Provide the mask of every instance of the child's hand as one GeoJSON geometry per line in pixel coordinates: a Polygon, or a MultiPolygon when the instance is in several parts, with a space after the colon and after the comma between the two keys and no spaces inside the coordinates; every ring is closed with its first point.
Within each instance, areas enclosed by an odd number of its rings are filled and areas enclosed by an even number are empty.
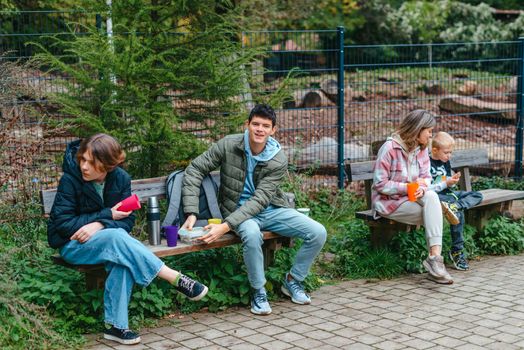
{"type": "Polygon", "coordinates": [[[447,187],[451,187],[458,183],[460,179],[462,173],[458,172],[451,177],[446,179],[446,181],[447,187]]]}

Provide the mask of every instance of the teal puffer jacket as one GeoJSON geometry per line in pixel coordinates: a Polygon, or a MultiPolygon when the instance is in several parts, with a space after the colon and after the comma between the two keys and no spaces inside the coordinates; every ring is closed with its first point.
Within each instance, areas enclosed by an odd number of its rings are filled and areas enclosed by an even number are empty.
{"type": "Polygon", "coordinates": [[[254,195],[241,206],[236,207],[244,186],[246,171],[246,156],[244,150],[244,134],[228,135],[211,146],[206,152],[194,159],[186,169],[186,174],[183,182],[182,197],[185,213],[198,213],[198,201],[202,179],[210,172],[220,167],[220,184],[218,200],[224,221],[228,223],[232,230],[236,230],[241,223],[261,212],[271,204],[278,207],[287,207],[288,203],[284,194],[279,187],[287,171],[287,157],[281,149],[269,162],[258,162],[254,171],[254,182],[256,189],[254,195]]]}

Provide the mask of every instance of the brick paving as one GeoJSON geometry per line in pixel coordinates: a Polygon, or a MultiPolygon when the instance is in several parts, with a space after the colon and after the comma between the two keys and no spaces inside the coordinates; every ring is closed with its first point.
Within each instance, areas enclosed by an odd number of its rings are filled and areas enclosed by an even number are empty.
{"type": "Polygon", "coordinates": [[[237,349],[241,350],[258,349],[316,349],[477,349],[524,349],[524,255],[517,256],[489,257],[471,263],[472,270],[465,272],[450,270],[455,280],[452,286],[439,285],[427,280],[424,275],[408,275],[393,280],[379,281],[355,280],[324,286],[312,294],[313,304],[306,306],[296,305],[287,300],[272,302],[273,314],[266,316],[251,315],[248,308],[232,308],[220,313],[201,312],[170,320],[163,320],[161,327],[141,330],[142,343],[134,346],[126,346],[102,339],[100,334],[88,336],[86,348],[92,350],[133,349],[237,349]]]}

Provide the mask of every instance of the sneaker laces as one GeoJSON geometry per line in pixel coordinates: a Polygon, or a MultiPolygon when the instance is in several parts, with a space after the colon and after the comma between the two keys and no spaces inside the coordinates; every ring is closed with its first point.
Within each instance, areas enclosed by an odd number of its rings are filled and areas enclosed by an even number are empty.
{"type": "Polygon", "coordinates": [[[189,291],[192,291],[194,286],[196,282],[190,278],[184,275],[181,275],[178,281],[178,286],[189,291]]]}
{"type": "Polygon", "coordinates": [[[301,282],[298,281],[293,279],[292,281],[288,281],[288,285],[292,292],[292,293],[297,294],[306,294],[302,285],[301,282]]]}
{"type": "Polygon", "coordinates": [[[122,336],[126,336],[126,334],[130,333],[134,333],[129,329],[124,329],[126,330],[122,330],[122,336]]]}
{"type": "Polygon", "coordinates": [[[256,291],[253,297],[253,298],[256,304],[259,305],[262,303],[266,303],[267,301],[267,294],[261,291],[256,291]]]}

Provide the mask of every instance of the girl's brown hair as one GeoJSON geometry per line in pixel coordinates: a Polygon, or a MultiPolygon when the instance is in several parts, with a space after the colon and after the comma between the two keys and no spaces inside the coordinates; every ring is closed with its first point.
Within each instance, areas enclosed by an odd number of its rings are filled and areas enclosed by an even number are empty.
{"type": "Polygon", "coordinates": [[[78,151],[76,155],[79,164],[83,155],[88,151],[90,152],[93,158],[95,167],[99,170],[109,172],[125,161],[126,154],[116,139],[106,134],[100,133],[82,140],[78,151]]]}
{"type": "Polygon", "coordinates": [[[428,111],[420,109],[412,111],[403,119],[397,131],[397,132],[408,148],[410,152],[418,146],[421,146],[421,149],[425,149],[428,145],[419,145],[417,139],[424,128],[425,129],[431,128],[436,125],[436,121],[434,115],[428,111]]]}

